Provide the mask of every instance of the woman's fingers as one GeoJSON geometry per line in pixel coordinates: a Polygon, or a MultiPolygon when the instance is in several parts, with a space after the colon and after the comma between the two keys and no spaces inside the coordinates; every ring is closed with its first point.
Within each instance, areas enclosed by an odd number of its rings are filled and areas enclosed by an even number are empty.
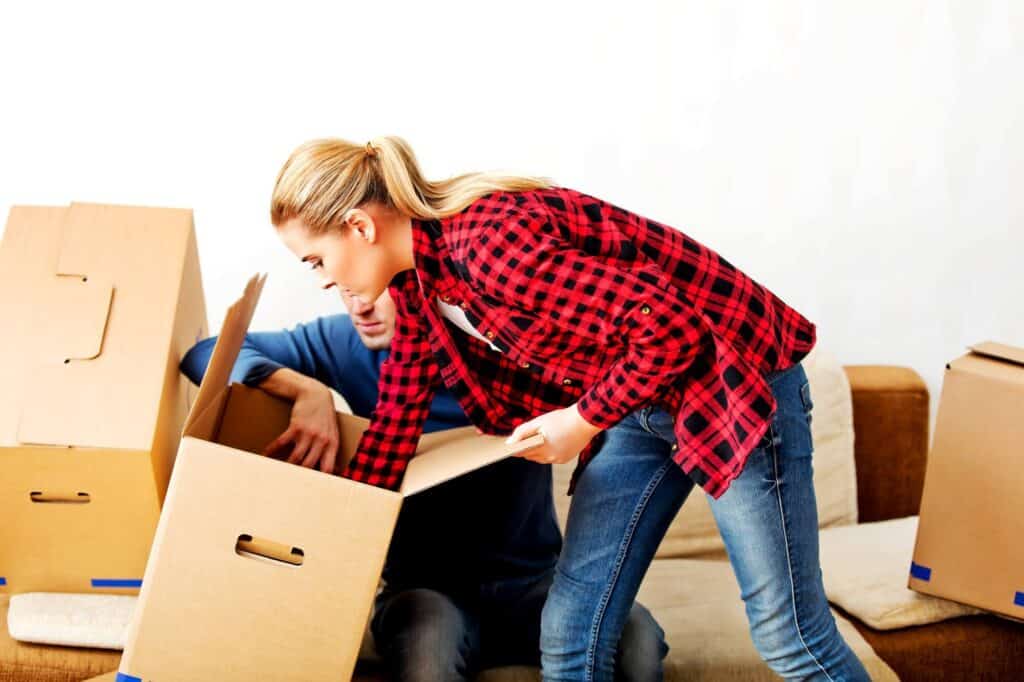
{"type": "Polygon", "coordinates": [[[539,432],[539,419],[535,418],[522,423],[517,426],[506,440],[506,444],[512,444],[520,441],[534,434],[539,432]]]}

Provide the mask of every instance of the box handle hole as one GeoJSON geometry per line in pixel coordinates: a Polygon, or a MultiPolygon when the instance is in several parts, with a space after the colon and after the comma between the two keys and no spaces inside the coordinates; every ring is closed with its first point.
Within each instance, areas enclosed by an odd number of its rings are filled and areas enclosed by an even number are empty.
{"type": "Polygon", "coordinates": [[[49,493],[41,491],[34,491],[30,493],[30,498],[33,503],[66,504],[86,504],[92,501],[90,494],[86,492],[68,493],[49,493]]]}
{"type": "Polygon", "coordinates": [[[304,561],[304,551],[300,548],[287,545],[262,538],[257,538],[249,534],[240,534],[236,542],[235,552],[240,556],[279,563],[297,567],[302,565],[304,561]]]}

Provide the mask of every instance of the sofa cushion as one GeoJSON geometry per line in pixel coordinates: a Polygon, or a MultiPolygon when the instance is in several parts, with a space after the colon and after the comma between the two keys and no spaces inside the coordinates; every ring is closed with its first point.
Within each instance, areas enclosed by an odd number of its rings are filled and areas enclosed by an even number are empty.
{"type": "Polygon", "coordinates": [[[823,530],[820,535],[821,559],[825,588],[828,600],[873,628],[885,630],[932,623],[960,616],[984,613],[977,609],[951,601],[914,592],[907,587],[909,569],[915,541],[918,517],[914,517],[823,530]]]}
{"type": "MultiPolygon", "coordinates": [[[[857,501],[852,404],[849,384],[843,366],[827,351],[816,348],[803,362],[810,386],[814,407],[812,413],[812,431],[814,442],[814,477],[820,528],[857,523],[857,501]]],[[[724,554],[723,545],[705,496],[697,488],[670,527],[656,554],[660,558],[724,554]]],[[[575,462],[554,466],[556,507],[563,529],[571,498],[565,494],[575,462]]]]}
{"type": "MultiPolygon", "coordinates": [[[[730,565],[726,560],[660,559],[653,562],[639,593],[639,600],[648,607],[666,632],[670,651],[666,660],[665,680],[778,680],[777,676],[761,660],[750,638],[744,606],[730,565]]],[[[879,658],[850,622],[835,613],[839,631],[875,681],[896,680],[896,676],[886,663],[879,658]]]]}

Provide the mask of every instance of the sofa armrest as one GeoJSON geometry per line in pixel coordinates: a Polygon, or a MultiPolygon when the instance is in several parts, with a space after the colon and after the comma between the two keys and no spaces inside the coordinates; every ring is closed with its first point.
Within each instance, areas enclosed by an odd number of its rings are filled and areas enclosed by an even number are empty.
{"type": "Polygon", "coordinates": [[[869,365],[844,366],[851,388],[852,395],[859,516],[859,522],[871,522],[919,514],[929,440],[929,395],[925,382],[914,370],[904,367],[869,365]]]}

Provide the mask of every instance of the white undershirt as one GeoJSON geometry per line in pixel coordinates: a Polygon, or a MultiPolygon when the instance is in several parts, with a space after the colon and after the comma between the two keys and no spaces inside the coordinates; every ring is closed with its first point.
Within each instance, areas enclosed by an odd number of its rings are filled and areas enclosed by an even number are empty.
{"type": "Polygon", "coordinates": [[[465,332],[485,342],[495,351],[502,352],[495,346],[470,323],[464,311],[459,307],[444,302],[438,297],[437,304],[440,312],[442,316],[448,319],[465,332]]]}

